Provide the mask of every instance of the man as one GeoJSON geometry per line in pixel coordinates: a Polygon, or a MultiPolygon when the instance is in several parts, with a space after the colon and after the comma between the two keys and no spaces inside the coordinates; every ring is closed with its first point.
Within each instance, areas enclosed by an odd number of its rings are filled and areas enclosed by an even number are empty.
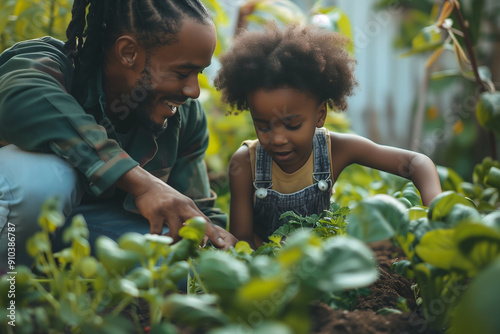
{"type": "MultiPolygon", "coordinates": [[[[4,269],[7,260],[8,226],[15,226],[16,264],[29,263],[24,243],[37,230],[37,218],[42,204],[49,197],[58,195],[65,216],[82,213],[89,226],[91,243],[101,234],[116,239],[128,230],[143,233],[168,233],[177,241],[179,228],[189,217],[202,216],[224,227],[226,217],[215,210],[203,159],[208,140],[206,117],[200,104],[195,99],[201,94],[197,75],[209,65],[216,45],[216,32],[209,13],[200,1],[75,0],[66,44],[49,37],[19,43],[0,55],[0,140],[8,145],[0,149],[0,270],[4,269]]],[[[234,237],[221,227],[208,223],[206,235],[217,247],[226,248],[236,243],[234,237]]]]}

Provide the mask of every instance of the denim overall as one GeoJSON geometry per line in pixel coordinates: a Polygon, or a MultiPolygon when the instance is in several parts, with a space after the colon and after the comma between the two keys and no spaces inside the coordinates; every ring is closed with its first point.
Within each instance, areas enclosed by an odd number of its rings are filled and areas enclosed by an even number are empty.
{"type": "Polygon", "coordinates": [[[289,194],[282,194],[272,189],[273,182],[271,180],[272,158],[267,154],[259,143],[256,151],[255,172],[255,180],[254,185],[256,189],[256,197],[253,212],[253,217],[254,231],[262,240],[266,241],[271,234],[278,228],[288,221],[285,219],[279,219],[282,214],[287,211],[292,211],[303,216],[308,216],[314,214],[319,214],[330,208],[330,197],[333,184],[331,180],[329,154],[325,129],[317,129],[313,141],[313,150],[314,166],[313,177],[317,182],[297,192],[289,194]]]}

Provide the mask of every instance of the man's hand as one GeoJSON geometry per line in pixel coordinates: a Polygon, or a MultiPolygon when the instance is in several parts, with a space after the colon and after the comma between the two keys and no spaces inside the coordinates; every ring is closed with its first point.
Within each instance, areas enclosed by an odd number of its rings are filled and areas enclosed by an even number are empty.
{"type": "MultiPolygon", "coordinates": [[[[239,240],[232,234],[228,231],[219,226],[210,224],[212,226],[210,227],[214,229],[214,232],[218,232],[221,238],[225,245],[218,248],[221,248],[225,250],[236,244],[239,240]]],[[[208,231],[207,232],[207,237],[208,235],[208,231]]],[[[210,237],[208,238],[212,240],[210,237]]],[[[208,229],[208,225],[207,228],[208,229]]]]}
{"type": "Polygon", "coordinates": [[[161,234],[163,226],[167,225],[169,229],[169,234],[175,241],[179,240],[179,231],[185,221],[190,218],[197,216],[201,216],[205,218],[207,222],[207,227],[206,234],[209,239],[216,247],[225,249],[229,247],[225,243],[226,239],[230,244],[233,240],[227,235],[230,233],[222,229],[214,228],[207,217],[200,211],[192,200],[165,183],[140,167],[134,167],[120,178],[116,184],[117,187],[126,191],[134,196],[136,206],[140,213],[150,222],[150,234],[161,234]],[[221,235],[222,231],[226,232],[221,235]]]}

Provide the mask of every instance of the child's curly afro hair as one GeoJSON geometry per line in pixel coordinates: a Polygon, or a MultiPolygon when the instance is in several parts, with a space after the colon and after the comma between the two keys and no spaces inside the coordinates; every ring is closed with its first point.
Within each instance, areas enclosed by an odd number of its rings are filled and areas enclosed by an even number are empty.
{"type": "Polygon", "coordinates": [[[317,97],[319,102],[326,101],[331,109],[343,110],[347,108],[346,97],[352,94],[354,88],[357,84],[353,74],[355,61],[346,50],[349,39],[342,35],[311,25],[289,25],[282,29],[275,24],[269,24],[264,31],[249,31],[243,32],[236,37],[230,49],[220,57],[221,67],[214,82],[217,89],[222,91],[225,101],[233,107],[242,111],[248,109],[247,94],[259,89],[273,89],[286,87],[295,88],[317,97]]]}

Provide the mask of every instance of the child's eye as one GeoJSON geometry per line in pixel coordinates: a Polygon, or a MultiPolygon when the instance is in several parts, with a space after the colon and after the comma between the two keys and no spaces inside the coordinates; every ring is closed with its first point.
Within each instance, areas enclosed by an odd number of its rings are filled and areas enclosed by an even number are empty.
{"type": "Polygon", "coordinates": [[[259,126],[258,130],[261,132],[266,133],[270,131],[270,128],[260,128],[259,126]]]}
{"type": "Polygon", "coordinates": [[[302,123],[300,123],[300,124],[292,126],[293,125],[286,125],[286,128],[289,130],[295,130],[299,129],[302,125],[302,123]]]}

